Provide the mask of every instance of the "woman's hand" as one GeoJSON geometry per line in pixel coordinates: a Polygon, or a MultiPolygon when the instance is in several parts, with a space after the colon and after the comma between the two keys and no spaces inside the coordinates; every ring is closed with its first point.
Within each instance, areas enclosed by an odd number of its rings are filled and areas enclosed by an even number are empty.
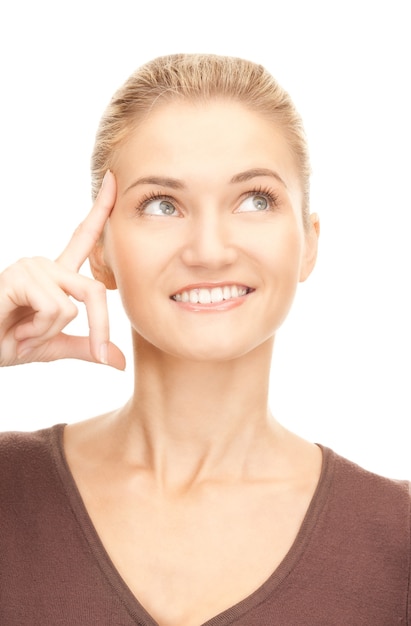
{"type": "Polygon", "coordinates": [[[98,241],[115,202],[116,192],[115,177],[108,170],[94,205],[87,217],[76,230],[66,248],[55,262],[39,257],[20,260],[0,274],[0,366],[12,365],[37,361],[49,361],[68,358],[104,363],[119,369],[125,369],[125,359],[123,353],[109,341],[109,326],[105,287],[101,282],[79,275],[78,271],[98,241]],[[89,337],[79,337],[65,334],[61,331],[78,313],[77,308],[69,296],[85,304],[89,323],[89,337]]]}

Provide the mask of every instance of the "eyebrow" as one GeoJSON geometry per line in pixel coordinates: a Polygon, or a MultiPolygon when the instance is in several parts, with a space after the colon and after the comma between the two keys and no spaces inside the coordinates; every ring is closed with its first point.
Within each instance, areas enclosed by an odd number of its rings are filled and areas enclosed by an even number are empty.
{"type": "Polygon", "coordinates": [[[136,186],[141,185],[154,185],[172,188],[175,189],[181,189],[185,188],[185,184],[180,180],[172,178],[160,176],[147,176],[145,177],[139,178],[126,188],[125,193],[136,186]]]}
{"type": "Polygon", "coordinates": [[[235,183],[245,182],[251,179],[258,177],[273,177],[285,187],[288,188],[284,181],[277,172],[273,170],[265,168],[254,168],[240,173],[233,176],[230,182],[235,183]]]}
{"type": "MultiPolygon", "coordinates": [[[[174,189],[184,189],[186,186],[183,181],[174,178],[159,176],[146,176],[137,179],[126,188],[124,194],[136,186],[141,185],[153,185],[171,188],[174,189]]],[[[273,170],[265,168],[253,168],[237,174],[231,178],[230,183],[233,184],[244,182],[259,177],[273,177],[285,187],[287,187],[283,179],[273,170]]]]}

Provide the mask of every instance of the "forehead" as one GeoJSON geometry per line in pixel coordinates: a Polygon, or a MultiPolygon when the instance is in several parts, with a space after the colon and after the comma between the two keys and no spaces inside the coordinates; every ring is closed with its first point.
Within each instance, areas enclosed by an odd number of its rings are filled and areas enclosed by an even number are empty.
{"type": "Polygon", "coordinates": [[[275,169],[290,188],[299,184],[293,155],[284,133],[279,126],[262,115],[250,110],[241,104],[228,100],[212,100],[205,102],[173,102],[164,104],[155,108],[134,128],[120,148],[116,160],[116,175],[121,178],[130,176],[150,174],[159,174],[196,181],[219,177],[229,179],[238,172],[254,168],[268,168],[275,169]]]}

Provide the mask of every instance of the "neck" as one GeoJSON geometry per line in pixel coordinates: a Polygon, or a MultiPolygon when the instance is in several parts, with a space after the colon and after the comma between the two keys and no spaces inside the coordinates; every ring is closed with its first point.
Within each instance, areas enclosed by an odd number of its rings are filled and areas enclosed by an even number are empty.
{"type": "Polygon", "coordinates": [[[192,479],[218,474],[243,473],[272,441],[275,431],[281,429],[271,418],[268,407],[268,385],[273,341],[267,342],[244,356],[227,362],[194,362],[176,358],[159,351],[139,337],[135,337],[135,389],[132,399],[119,415],[124,426],[125,439],[130,452],[135,457],[135,452],[145,465],[161,475],[191,473],[192,479]]]}

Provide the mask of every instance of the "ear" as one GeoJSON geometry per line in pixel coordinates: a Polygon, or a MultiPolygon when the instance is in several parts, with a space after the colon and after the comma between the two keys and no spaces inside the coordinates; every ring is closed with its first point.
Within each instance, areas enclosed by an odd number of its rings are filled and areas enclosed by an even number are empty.
{"type": "Polygon", "coordinates": [[[318,242],[320,231],[320,222],[317,214],[314,213],[310,215],[310,223],[305,233],[305,248],[302,261],[300,275],[300,282],[304,282],[309,276],[314,268],[316,262],[318,249],[318,242]]]}
{"type": "Polygon", "coordinates": [[[104,257],[104,240],[101,238],[94,247],[89,256],[89,263],[94,278],[104,284],[107,289],[113,290],[117,288],[115,277],[111,269],[107,264],[104,257]]]}

